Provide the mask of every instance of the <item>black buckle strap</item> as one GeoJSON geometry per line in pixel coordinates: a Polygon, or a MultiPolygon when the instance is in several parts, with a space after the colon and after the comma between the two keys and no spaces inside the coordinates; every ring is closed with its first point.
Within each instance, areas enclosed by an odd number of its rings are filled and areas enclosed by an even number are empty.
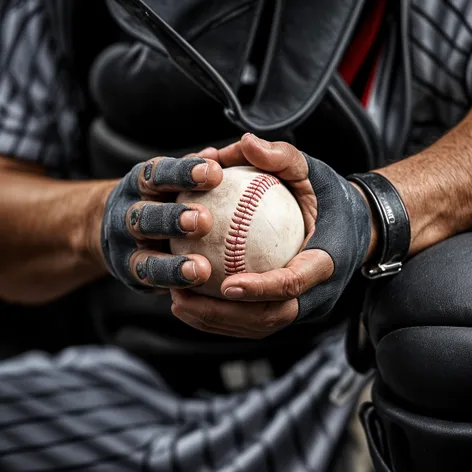
{"type": "Polygon", "coordinates": [[[374,172],[360,174],[353,174],[348,176],[348,180],[357,183],[365,192],[374,210],[377,214],[381,230],[380,241],[381,245],[378,254],[378,259],[376,263],[367,265],[362,268],[363,275],[370,279],[375,279],[400,272],[404,261],[408,256],[411,234],[409,217],[400,195],[390,181],[383,176],[374,172]]]}

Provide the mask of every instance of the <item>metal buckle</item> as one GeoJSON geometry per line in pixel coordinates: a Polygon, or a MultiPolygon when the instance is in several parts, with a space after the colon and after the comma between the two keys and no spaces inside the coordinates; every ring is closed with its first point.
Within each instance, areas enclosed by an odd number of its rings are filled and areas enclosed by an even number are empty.
{"type": "Polygon", "coordinates": [[[362,269],[362,273],[366,278],[371,279],[376,279],[384,277],[393,275],[400,272],[402,269],[402,262],[397,262],[395,263],[391,263],[379,264],[376,266],[371,268],[367,268],[363,267],[362,269]]]}

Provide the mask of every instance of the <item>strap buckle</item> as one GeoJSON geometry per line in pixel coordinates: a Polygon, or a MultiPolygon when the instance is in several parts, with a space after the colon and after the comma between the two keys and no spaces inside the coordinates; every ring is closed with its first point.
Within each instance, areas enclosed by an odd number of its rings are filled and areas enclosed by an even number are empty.
{"type": "Polygon", "coordinates": [[[403,266],[402,262],[396,262],[394,263],[389,263],[379,264],[373,267],[369,268],[363,267],[362,270],[362,274],[367,278],[372,280],[388,276],[393,275],[401,271],[403,266]]]}

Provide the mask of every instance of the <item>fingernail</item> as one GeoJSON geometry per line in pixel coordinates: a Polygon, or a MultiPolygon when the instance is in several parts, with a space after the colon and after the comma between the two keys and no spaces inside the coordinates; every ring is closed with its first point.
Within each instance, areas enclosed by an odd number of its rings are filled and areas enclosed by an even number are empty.
{"type": "Polygon", "coordinates": [[[253,134],[253,139],[262,147],[269,149],[271,149],[271,143],[270,143],[267,141],[257,137],[254,135],[253,134]]]}
{"type": "Polygon", "coordinates": [[[197,230],[198,226],[198,219],[199,215],[198,211],[184,211],[181,216],[180,221],[180,225],[182,230],[186,232],[194,232],[197,230]]]}
{"type": "Polygon", "coordinates": [[[195,183],[199,184],[203,184],[207,182],[209,168],[209,164],[198,164],[193,168],[192,173],[192,178],[195,183]]]}
{"type": "Polygon", "coordinates": [[[198,275],[196,270],[196,266],[195,262],[191,261],[188,261],[183,264],[181,269],[182,275],[184,278],[192,282],[194,282],[198,280],[198,275]]]}
{"type": "Polygon", "coordinates": [[[139,261],[136,265],[136,272],[138,276],[141,280],[144,280],[147,276],[146,266],[143,262],[139,261]]]}
{"type": "Polygon", "coordinates": [[[224,296],[230,299],[241,299],[245,297],[246,293],[245,289],[238,287],[231,287],[227,289],[226,289],[224,293],[224,296]]]}
{"type": "Polygon", "coordinates": [[[152,171],[152,167],[153,165],[154,164],[150,163],[146,165],[144,171],[144,177],[146,181],[149,181],[151,179],[152,171]]]}
{"type": "Polygon", "coordinates": [[[131,226],[135,226],[137,224],[139,216],[139,210],[136,208],[132,210],[130,217],[130,222],[131,226]]]}

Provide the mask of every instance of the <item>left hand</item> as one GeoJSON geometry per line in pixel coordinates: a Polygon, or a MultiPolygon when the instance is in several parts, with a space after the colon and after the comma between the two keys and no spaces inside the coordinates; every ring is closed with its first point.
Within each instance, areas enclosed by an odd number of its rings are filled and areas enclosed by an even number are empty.
{"type": "Polygon", "coordinates": [[[220,290],[229,301],[206,297],[186,290],[171,290],[173,314],[186,323],[200,330],[216,334],[256,339],[261,339],[276,332],[309,313],[319,318],[325,316],[333,307],[354,272],[364,261],[369,246],[371,226],[369,207],[360,192],[327,165],[302,153],[293,146],[284,142],[269,143],[247,133],[240,141],[215,152],[213,158],[223,167],[252,165],[277,176],[289,186],[300,206],[304,219],[307,236],[302,251],[284,268],[260,274],[250,273],[234,275],[225,279],[220,290]]]}

